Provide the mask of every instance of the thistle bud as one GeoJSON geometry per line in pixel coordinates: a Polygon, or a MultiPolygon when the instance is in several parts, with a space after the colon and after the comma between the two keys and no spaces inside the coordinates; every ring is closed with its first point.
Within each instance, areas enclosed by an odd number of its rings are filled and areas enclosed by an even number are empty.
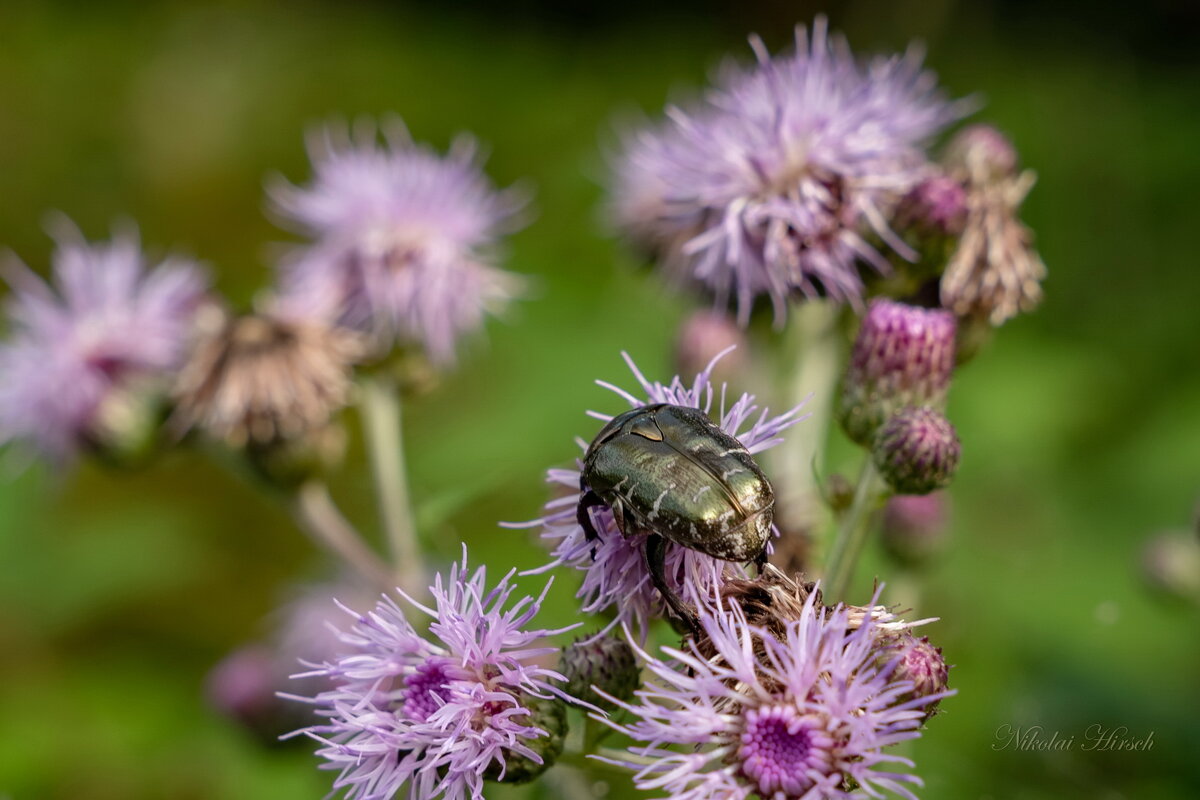
{"type": "MultiPolygon", "coordinates": [[[[206,680],[205,693],[209,702],[216,710],[254,730],[271,729],[277,704],[275,694],[281,686],[275,656],[266,645],[247,645],[231,652],[210,671],[206,680]]],[[[273,737],[287,729],[283,725],[270,730],[268,735],[273,737]]]]}
{"type": "Polygon", "coordinates": [[[1165,597],[1200,602],[1200,543],[1194,537],[1181,532],[1165,532],[1155,536],[1144,544],[1142,555],[1142,571],[1144,578],[1151,588],[1165,597]]]}
{"type": "MultiPolygon", "coordinates": [[[[881,661],[888,662],[898,657],[890,680],[911,682],[912,690],[904,696],[908,700],[940,694],[948,688],[948,666],[943,658],[941,649],[932,645],[926,637],[917,637],[907,632],[897,635],[889,636],[881,653],[881,661]]],[[[930,713],[937,704],[936,700],[924,708],[930,713]]]]}
{"type": "Polygon", "coordinates": [[[934,175],[924,180],[911,190],[902,201],[897,211],[897,228],[913,228],[927,236],[956,236],[962,233],[966,223],[968,211],[968,200],[966,190],[961,182],[946,175],[934,175]]]}
{"type": "Polygon", "coordinates": [[[980,124],[967,127],[958,133],[947,146],[944,161],[950,169],[962,172],[973,182],[982,183],[1011,177],[1016,174],[1018,163],[1017,152],[1011,141],[997,129],[989,125],[980,124]]]}
{"type": "Polygon", "coordinates": [[[565,703],[557,699],[540,699],[526,695],[521,697],[521,705],[531,713],[514,718],[522,724],[540,729],[548,735],[522,739],[522,746],[537,754],[541,761],[526,755],[507,750],[503,751],[503,764],[494,759],[484,771],[483,777],[487,780],[513,784],[522,784],[537,778],[554,764],[562,753],[568,728],[565,703]]]}
{"type": "Polygon", "coordinates": [[[146,464],[154,454],[160,442],[161,425],[164,415],[164,391],[158,381],[133,379],[113,387],[101,401],[81,435],[81,440],[91,454],[111,465],[122,467],[135,467],[146,464]]]}
{"type": "Polygon", "coordinates": [[[716,356],[732,347],[737,348],[723,358],[714,369],[714,382],[718,383],[736,373],[744,366],[746,337],[741,328],[728,315],[715,311],[697,311],[687,318],[680,329],[676,346],[676,360],[680,374],[689,375],[700,374],[716,356]]]}
{"type": "Polygon", "coordinates": [[[898,563],[909,566],[918,566],[927,562],[944,548],[946,541],[947,496],[939,492],[926,495],[900,495],[891,498],[884,507],[881,535],[881,539],[885,552],[898,563]]]}
{"type": "Polygon", "coordinates": [[[940,408],[944,403],[955,361],[955,317],[949,312],[938,309],[925,309],[881,298],[872,302],[857,335],[843,387],[840,421],[850,438],[860,444],[867,445],[876,431],[895,411],[907,406],[928,406],[940,408]]]}
{"type": "Polygon", "coordinates": [[[955,428],[941,412],[928,406],[904,408],[891,417],[876,434],[872,450],[874,464],[888,484],[899,494],[927,494],[948,484],[956,471],[960,460],[961,448],[955,428]]]}
{"type": "Polygon", "coordinates": [[[565,691],[573,697],[604,709],[616,708],[612,702],[598,694],[595,688],[620,701],[629,700],[641,683],[640,670],[633,650],[625,641],[615,636],[606,635],[593,640],[583,636],[564,649],[560,670],[567,680],[565,691]]]}

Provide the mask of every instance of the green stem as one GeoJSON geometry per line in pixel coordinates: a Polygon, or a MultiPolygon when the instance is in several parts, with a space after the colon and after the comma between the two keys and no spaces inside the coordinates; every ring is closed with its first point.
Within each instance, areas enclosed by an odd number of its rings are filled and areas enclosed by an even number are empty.
{"type": "Polygon", "coordinates": [[[788,408],[807,399],[801,412],[809,416],[787,432],[782,443],[774,451],[778,514],[785,530],[811,532],[819,528],[823,514],[817,476],[822,466],[842,363],[843,341],[838,327],[839,307],[825,300],[808,300],[792,309],[781,353],[780,373],[784,376],[783,397],[788,408]]]}
{"type": "MultiPolygon", "coordinates": [[[[601,771],[628,777],[631,770],[588,757],[588,753],[565,751],[559,755],[557,763],[568,765],[579,769],[601,771]]],[[[619,751],[608,748],[600,748],[596,754],[609,758],[638,763],[654,763],[649,759],[644,759],[627,751],[619,751]]]]}
{"type": "Polygon", "coordinates": [[[312,480],[300,485],[292,499],[290,508],[297,523],[310,537],[368,580],[383,589],[390,589],[393,583],[391,571],[367,545],[359,533],[343,516],[332,499],[327,486],[321,481],[312,480]]]}
{"type": "Polygon", "coordinates": [[[361,408],[367,448],[379,506],[389,550],[400,588],[411,595],[422,593],[425,583],[424,567],[413,518],[407,480],[402,435],[401,404],[397,385],[393,379],[381,374],[364,378],[361,385],[361,408]]]}
{"type": "Polygon", "coordinates": [[[555,800],[590,800],[596,796],[592,783],[582,770],[571,769],[569,770],[552,770],[544,774],[544,780],[537,785],[531,794],[535,798],[551,798],[555,800]]]}
{"type": "Polygon", "coordinates": [[[593,752],[597,746],[612,730],[609,726],[589,716],[584,718],[583,739],[583,746],[582,748],[584,752],[593,752]]]}
{"type": "Polygon", "coordinates": [[[886,496],[886,488],[879,476],[868,453],[862,467],[852,504],[843,519],[832,548],[825,573],[824,594],[832,602],[844,601],[857,564],[870,530],[870,521],[881,500],[886,496]]]}

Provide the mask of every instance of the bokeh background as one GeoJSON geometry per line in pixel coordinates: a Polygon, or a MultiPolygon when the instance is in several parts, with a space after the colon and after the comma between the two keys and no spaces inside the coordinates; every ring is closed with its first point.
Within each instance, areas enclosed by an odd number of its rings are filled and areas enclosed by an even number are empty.
{"type": "MultiPolygon", "coordinates": [[[[929,632],[944,646],[958,691],[914,750],[929,798],[1194,798],[1200,795],[1200,614],[1149,594],[1138,575],[1138,550],[1153,531],[1189,526],[1200,487],[1200,289],[1196,253],[1200,67],[1194,34],[1200,15],[1168,0],[1123,4],[903,0],[838,4],[694,1],[656,6],[621,0],[585,7],[537,1],[419,4],[306,2],[4,4],[0,11],[0,241],[44,272],[51,246],[41,227],[48,209],[68,212],[92,238],[106,235],[114,218],[134,218],[150,244],[189,252],[214,265],[220,288],[243,307],[269,279],[270,244],[287,238],[261,213],[265,176],[308,177],[302,133],[322,120],[397,111],[418,138],[444,147],[456,131],[473,130],[492,148],[487,170],[501,185],[525,179],[536,189],[537,221],[510,241],[508,267],[535,277],[535,293],[470,347],[458,371],[406,409],[411,477],[426,543],[435,560],[453,559],[462,540],[497,569],[538,565],[545,555],[527,536],[495,525],[536,516],[544,498],[543,469],[573,457],[572,437],[593,431],[584,409],[617,407],[593,379],[631,383],[617,352],[628,349],[652,377],[670,375],[673,332],[693,302],[667,294],[603,228],[603,155],[618,124],[694,91],[728,52],[746,58],[745,35],[757,30],[775,50],[788,44],[792,25],[825,10],[859,52],[900,49],[920,37],[947,90],[987,101],[979,116],[1005,129],[1041,179],[1024,209],[1050,271],[1043,307],[1014,321],[957,379],[950,404],[966,453],[954,490],[953,549],[928,577],[920,613],[943,617],[929,632]],[[1155,736],[1150,752],[1022,752],[993,749],[999,726],[1034,726],[1078,737],[1093,723],[1155,736]]],[[[202,691],[205,674],[231,648],[264,635],[267,617],[298,581],[326,578],[324,561],[248,473],[200,451],[178,451],[141,473],[114,473],[86,463],[60,477],[35,468],[0,481],[0,798],[318,799],[329,789],[306,744],[271,745],[211,710],[202,691]]],[[[334,491],[365,529],[376,520],[358,445],[334,491]]],[[[571,621],[570,576],[564,576],[548,619],[571,621]]],[[[542,789],[497,789],[495,797],[555,796],[542,789]]]]}

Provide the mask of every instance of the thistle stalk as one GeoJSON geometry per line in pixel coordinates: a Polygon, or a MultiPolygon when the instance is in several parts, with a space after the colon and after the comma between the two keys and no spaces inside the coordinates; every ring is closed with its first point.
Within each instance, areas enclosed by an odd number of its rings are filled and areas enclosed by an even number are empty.
{"type": "Polygon", "coordinates": [[[842,367],[842,340],[838,329],[839,307],[829,301],[812,299],[793,308],[781,354],[780,372],[783,377],[784,408],[803,402],[807,420],[793,429],[774,454],[778,509],[785,528],[808,533],[817,529],[821,521],[818,500],[820,496],[817,478],[823,464],[836,391],[842,367]]]}
{"type": "Polygon", "coordinates": [[[297,523],[314,541],[325,548],[369,581],[383,589],[390,589],[393,583],[392,572],[366,544],[360,534],[343,516],[332,499],[326,484],[318,480],[311,480],[298,487],[289,506],[297,523]]]}
{"type": "Polygon", "coordinates": [[[869,534],[871,518],[887,495],[887,490],[869,456],[864,461],[857,484],[853,500],[839,527],[830,554],[825,573],[824,590],[825,596],[833,602],[844,602],[857,564],[869,534]]]}
{"type": "Polygon", "coordinates": [[[361,386],[361,410],[370,465],[389,552],[398,583],[403,590],[413,596],[421,592],[424,584],[424,568],[411,507],[403,449],[401,403],[396,380],[384,375],[372,375],[363,379],[361,386]]]}

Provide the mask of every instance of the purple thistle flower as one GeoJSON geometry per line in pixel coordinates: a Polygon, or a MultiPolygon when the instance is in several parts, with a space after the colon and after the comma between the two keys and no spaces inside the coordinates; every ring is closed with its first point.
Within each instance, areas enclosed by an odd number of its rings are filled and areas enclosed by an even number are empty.
{"type": "Polygon", "coordinates": [[[642,790],[659,790],[675,800],[739,800],[752,796],[781,800],[875,796],[884,790],[914,799],[908,787],[921,785],[920,779],[901,767],[913,768],[911,760],[885,751],[887,747],[918,736],[926,707],[952,691],[911,699],[912,682],[893,678],[900,656],[880,660],[880,633],[898,627],[886,613],[880,619],[868,613],[856,624],[845,606],[824,610],[811,593],[797,618],[786,622],[781,639],[747,622],[738,605],[701,608],[700,621],[714,655],[706,658],[693,641],[685,651],[664,647],[665,661],[640,653],[652,677],[631,702],[619,704],[636,718],[627,724],[608,723],[634,740],[629,759],[609,762],[635,770],[634,783],[642,790]],[[848,792],[848,779],[859,788],[848,792]]]}
{"type": "Polygon", "coordinates": [[[281,284],[284,301],[317,308],[328,321],[375,334],[383,346],[415,343],[439,364],[453,363],[457,338],[480,327],[487,313],[497,311],[521,291],[521,278],[493,266],[495,246],[502,235],[522,227],[518,218],[526,199],[515,190],[496,191],[481,170],[476,143],[468,137],[459,137],[444,158],[428,146],[414,143],[401,122],[395,118],[382,126],[383,144],[372,126],[360,126],[353,137],[344,129],[324,129],[308,146],[316,177],[308,188],[280,181],[269,189],[271,206],[281,218],[314,240],[311,245],[294,249],[282,265],[281,284]]]}
{"type": "Polygon", "coordinates": [[[513,571],[488,591],[485,567],[469,573],[465,549],[462,562],[453,566],[446,581],[439,574],[431,588],[435,607],[429,609],[404,594],[409,604],[432,617],[427,638],[418,634],[395,601],[385,595],[372,612],[361,615],[345,608],[355,621],[350,631],[339,633],[345,654],[295,678],[326,677],[335,685],[312,698],[292,697],[313,704],[328,722],[300,730],[323,744],[316,752],[326,760],[322,768],[340,770],[334,789],[347,789],[346,797],[373,800],[393,797],[407,784],[410,799],[480,797],[484,776],[502,779],[507,768],[523,758],[539,765],[561,731],[543,729],[533,707],[562,693],[550,683],[565,680],[558,672],[537,665],[542,657],[558,652],[556,648],[532,646],[539,639],[571,629],[527,629],[540,607],[550,583],[537,598],[525,596],[511,604],[513,571]]]}
{"type": "Polygon", "coordinates": [[[22,440],[52,461],[60,463],[72,456],[94,431],[105,404],[133,383],[163,380],[183,359],[194,316],[205,296],[208,281],[199,266],[181,258],[168,258],[152,269],[140,246],[136,228],[117,231],[111,242],[88,244],[72,222],[60,217],[51,227],[57,245],[52,259],[54,280],[48,285],[13,255],[4,265],[4,275],[13,289],[8,308],[12,337],[0,346],[0,442],[22,440]]]}
{"type": "Polygon", "coordinates": [[[630,138],[616,167],[615,214],[619,226],[661,256],[668,271],[708,287],[721,305],[735,300],[741,324],[746,324],[756,295],[769,295],[779,322],[785,317],[787,299],[798,294],[860,303],[863,290],[856,263],[860,258],[886,273],[888,262],[865,237],[871,231],[907,259],[916,255],[892,233],[886,221],[892,205],[922,179],[927,160],[923,144],[967,110],[942,98],[932,74],[922,70],[919,50],[859,65],[842,39],[828,37],[825,18],[817,17],[811,39],[803,27],[797,29],[795,54],[772,59],[760,39],[750,40],[759,62],[753,72],[730,68],[700,106],[691,110],[668,108],[669,123],[630,138]]]}
{"type": "MultiPolygon", "coordinates": [[[[572,567],[583,572],[583,582],[576,596],[582,601],[582,613],[601,613],[611,609],[616,614],[610,627],[624,623],[643,637],[651,619],[667,615],[667,604],[652,584],[644,553],[646,533],[623,537],[608,508],[598,509],[592,517],[600,541],[589,541],[576,519],[582,461],[577,459],[576,469],[549,469],[546,481],[567,489],[544,506],[545,516],[527,523],[507,523],[507,527],[542,527],[541,537],[551,544],[553,560],[535,573],[561,566],[572,567]]],[[[766,408],[760,410],[753,395],[744,394],[735,402],[727,406],[724,385],[714,409],[717,393],[710,380],[713,369],[728,350],[718,355],[687,385],[677,375],[668,385],[649,381],[626,353],[621,354],[646,395],[644,400],[602,380],[596,382],[623,397],[631,408],[662,403],[692,407],[705,411],[723,429],[755,455],[781,442],[781,432],[800,420],[799,406],[781,415],[770,417],[766,408]]],[[[686,603],[710,597],[714,586],[726,576],[745,577],[745,568],[684,547],[672,546],[667,551],[665,566],[666,581],[686,603]]],[[[591,417],[607,422],[612,416],[589,411],[591,417]]],[[[577,440],[582,452],[587,450],[587,441],[577,440]]]]}

